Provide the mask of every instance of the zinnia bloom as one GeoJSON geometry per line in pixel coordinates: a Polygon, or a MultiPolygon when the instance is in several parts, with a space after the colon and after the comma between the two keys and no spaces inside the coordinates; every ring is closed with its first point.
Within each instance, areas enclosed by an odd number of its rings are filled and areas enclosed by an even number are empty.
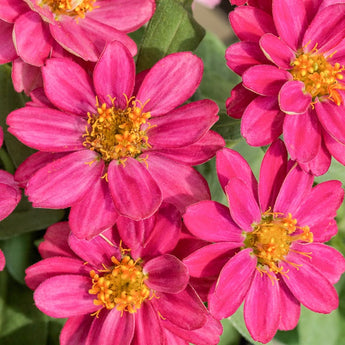
{"type": "Polygon", "coordinates": [[[283,0],[273,0],[272,5],[272,15],[257,8],[249,6],[238,7],[230,16],[231,24],[242,41],[228,48],[226,55],[228,66],[242,76],[243,84],[236,87],[227,103],[228,115],[242,119],[241,126],[242,134],[250,145],[259,146],[270,144],[282,134],[291,158],[298,161],[305,170],[319,176],[328,170],[332,156],[345,165],[345,130],[343,118],[345,85],[343,81],[345,44],[343,26],[338,24],[345,20],[345,5],[328,2],[307,2],[300,0],[287,1],[283,0]]]}
{"type": "Polygon", "coordinates": [[[116,228],[107,230],[97,237],[89,241],[78,239],[72,234],[68,236],[69,228],[66,222],[53,225],[49,228],[39,249],[44,259],[26,270],[26,282],[30,288],[35,289],[34,298],[37,308],[52,317],[68,318],[60,336],[60,345],[80,344],[91,345],[144,345],[183,344],[214,345],[218,343],[222,329],[220,323],[211,316],[192,287],[188,285],[189,276],[185,265],[170,253],[177,243],[181,226],[181,216],[174,206],[166,204],[151,218],[137,222],[124,217],[119,217],[116,228]]]}
{"type": "Polygon", "coordinates": [[[271,340],[278,329],[283,330],[293,329],[298,323],[301,304],[313,311],[321,313],[329,313],[338,307],[338,295],[333,285],[337,282],[345,269],[345,261],[342,255],[332,247],[322,244],[336,234],[337,226],[334,218],[344,196],[340,181],[327,181],[313,187],[313,175],[304,171],[296,164],[288,163],[286,150],[283,142],[277,141],[271,145],[265,155],[261,167],[258,184],[247,162],[236,152],[229,149],[223,149],[217,153],[217,173],[228,200],[229,208],[214,201],[203,201],[188,207],[184,216],[184,221],[187,227],[195,236],[213,243],[196,251],[184,260],[192,276],[200,278],[219,274],[218,278],[211,288],[208,299],[208,304],[211,314],[219,319],[231,316],[243,302],[245,323],[253,339],[265,343],[271,340]]]}
{"type": "Polygon", "coordinates": [[[43,68],[44,88],[48,104],[28,105],[11,113],[8,117],[9,131],[26,144],[41,151],[30,157],[16,172],[16,177],[26,188],[26,192],[34,207],[55,208],[71,207],[70,226],[77,235],[88,239],[115,223],[118,213],[137,220],[149,217],[157,210],[163,199],[178,206],[181,211],[191,203],[210,198],[207,182],[190,166],[202,163],[211,158],[217,150],[224,146],[224,141],[217,133],[208,130],[218,119],[218,106],[211,100],[201,100],[176,108],[191,97],[200,83],[203,65],[201,59],[188,52],[178,53],[165,57],[148,71],[139,75],[135,86],[135,64],[128,50],[120,42],[112,42],[105,50],[95,68],[92,81],[82,68],[68,59],[50,59],[43,68]]]}

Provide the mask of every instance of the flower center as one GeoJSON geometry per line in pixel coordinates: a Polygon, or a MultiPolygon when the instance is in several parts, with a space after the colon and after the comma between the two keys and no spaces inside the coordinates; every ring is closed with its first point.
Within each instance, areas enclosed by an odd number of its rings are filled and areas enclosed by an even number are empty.
{"type": "Polygon", "coordinates": [[[85,18],[85,14],[89,11],[92,11],[94,8],[94,4],[97,0],[42,0],[39,5],[48,5],[52,11],[57,17],[61,15],[67,15],[73,17],[81,18],[85,18]]]}
{"type": "Polygon", "coordinates": [[[96,99],[97,113],[93,114],[88,113],[88,122],[89,126],[84,135],[85,140],[82,144],[91,150],[98,152],[106,163],[108,163],[113,160],[117,160],[122,163],[129,157],[136,157],[141,154],[143,150],[150,147],[148,140],[147,131],[150,127],[147,121],[152,115],[148,112],[143,112],[143,105],[133,97],[127,101],[127,105],[125,109],[119,109],[114,106],[114,100],[112,99],[113,106],[109,107],[104,103],[101,106],[96,99]],[[145,128],[141,125],[147,124],[145,128]]]}
{"type": "Polygon", "coordinates": [[[321,98],[325,96],[339,106],[343,102],[338,90],[344,90],[345,88],[344,84],[342,83],[343,77],[342,73],[345,69],[345,68],[338,63],[332,64],[328,62],[326,58],[321,54],[317,54],[317,50],[313,49],[311,52],[298,54],[295,60],[290,64],[294,67],[290,70],[294,80],[302,81],[305,86],[305,91],[309,93],[312,97],[313,102],[315,102],[317,98],[321,98]]]}
{"type": "MultiPolygon", "coordinates": [[[[122,257],[121,262],[114,257],[110,258],[115,265],[111,268],[104,266],[104,270],[100,270],[98,274],[93,270],[89,272],[92,279],[92,287],[89,291],[90,294],[98,296],[94,301],[94,305],[99,305],[109,310],[115,308],[123,313],[125,311],[131,313],[135,313],[140,308],[143,301],[150,297],[151,291],[146,285],[144,281],[149,277],[144,274],[141,265],[137,262],[141,260],[134,261],[128,254],[122,257]]],[[[100,310],[95,313],[97,316],[100,310]]]]}
{"type": "MultiPolygon", "coordinates": [[[[271,272],[278,273],[284,273],[279,265],[280,261],[287,261],[285,258],[291,249],[290,247],[293,242],[298,240],[311,243],[313,240],[313,233],[311,233],[308,226],[301,227],[297,226],[297,220],[292,218],[290,212],[287,217],[283,217],[283,215],[275,212],[273,213],[268,210],[262,214],[261,223],[253,225],[253,231],[246,234],[245,245],[246,248],[252,248],[253,252],[256,256],[258,261],[258,269],[263,272],[267,271],[267,267],[271,272]]],[[[298,253],[308,256],[308,253],[298,253]]]]}

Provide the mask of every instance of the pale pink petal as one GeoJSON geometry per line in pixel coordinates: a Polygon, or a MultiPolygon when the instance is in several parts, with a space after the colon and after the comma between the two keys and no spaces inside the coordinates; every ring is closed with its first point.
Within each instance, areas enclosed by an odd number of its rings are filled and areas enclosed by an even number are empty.
{"type": "Polygon", "coordinates": [[[276,96],[272,96],[268,97],[258,96],[248,106],[244,112],[241,124],[241,130],[242,134],[248,143],[249,145],[258,146],[268,145],[278,138],[282,133],[285,114],[281,112],[278,105],[276,96]]]}
{"type": "Polygon", "coordinates": [[[6,263],[5,257],[1,249],[0,250],[0,270],[1,272],[4,268],[6,263]]]}
{"type": "Polygon", "coordinates": [[[258,270],[255,271],[251,285],[245,298],[244,309],[244,319],[249,332],[254,340],[264,343],[269,342],[275,334],[278,328],[281,313],[280,306],[280,296],[279,285],[277,281],[272,283],[272,278],[267,275],[271,273],[264,274],[258,270]]]}
{"type": "Polygon", "coordinates": [[[37,171],[27,184],[26,193],[34,207],[55,208],[64,208],[69,207],[73,204],[78,201],[84,196],[86,192],[90,192],[90,187],[101,177],[104,166],[103,161],[97,161],[97,154],[92,151],[87,150],[83,150],[72,153],[49,164],[37,171]]]}
{"type": "Polygon", "coordinates": [[[19,15],[27,11],[29,11],[29,8],[25,2],[21,0],[1,0],[0,5],[0,18],[5,21],[12,23],[16,20],[19,15]]]}
{"type": "Polygon", "coordinates": [[[279,104],[281,110],[287,114],[294,115],[298,114],[302,114],[306,112],[310,106],[312,102],[312,98],[310,94],[304,91],[305,86],[303,82],[295,80],[289,81],[284,84],[281,89],[278,96],[279,104]]]}
{"type": "Polygon", "coordinates": [[[135,220],[139,220],[151,216],[158,208],[162,201],[162,193],[153,176],[151,175],[144,162],[140,162],[132,158],[128,158],[123,165],[114,160],[109,164],[108,171],[108,176],[109,186],[114,202],[116,210],[122,215],[127,216],[135,220]]]}
{"type": "Polygon", "coordinates": [[[41,17],[36,13],[32,11],[28,11],[16,19],[14,26],[14,37],[16,49],[18,54],[25,62],[35,66],[42,66],[52,50],[52,38],[49,32],[48,24],[42,21],[41,17]]]}
{"type": "Polygon", "coordinates": [[[8,130],[26,145],[42,151],[53,152],[65,152],[85,149],[83,145],[83,140],[82,136],[85,130],[87,122],[82,118],[78,116],[64,113],[54,109],[42,107],[23,107],[12,112],[7,118],[7,124],[10,126],[8,130]]]}
{"type": "Polygon", "coordinates": [[[148,169],[151,175],[157,183],[162,193],[164,201],[174,204],[181,212],[184,212],[186,206],[199,201],[210,199],[209,189],[206,181],[196,170],[189,166],[184,165],[164,157],[163,155],[151,153],[150,154],[147,159],[148,169]]]}
{"type": "Polygon", "coordinates": [[[233,219],[238,225],[242,229],[246,231],[252,231],[252,223],[261,221],[261,211],[259,207],[257,202],[256,197],[253,193],[252,189],[239,178],[231,178],[225,188],[225,191],[228,199],[230,212],[233,219]]]}
{"type": "Polygon", "coordinates": [[[132,95],[135,78],[135,63],[130,53],[126,47],[117,41],[115,41],[107,45],[98,62],[95,67],[93,74],[96,93],[100,96],[100,101],[108,103],[111,107],[111,102],[110,98],[115,99],[114,104],[117,107],[124,109],[127,105],[127,101],[132,95]]]}
{"type": "Polygon", "coordinates": [[[95,318],[90,315],[86,314],[87,315],[73,317],[69,318],[65,324],[62,330],[59,338],[60,342],[60,345],[86,345],[86,341],[88,333],[91,327],[92,322],[95,318]]]}
{"type": "Polygon", "coordinates": [[[149,138],[149,142],[153,150],[162,148],[179,147],[183,147],[192,144],[200,139],[211,127],[218,119],[218,107],[216,103],[210,100],[205,99],[190,103],[172,111],[162,116],[158,116],[149,120],[151,127],[147,132],[149,138]]]}
{"type": "Polygon", "coordinates": [[[274,35],[267,33],[261,37],[259,43],[262,50],[266,57],[275,64],[279,67],[286,70],[291,70],[291,63],[295,58],[295,54],[293,50],[284,43],[281,39],[274,35]]]}
{"type": "Polygon", "coordinates": [[[287,81],[292,79],[291,74],[285,70],[279,69],[275,66],[267,65],[259,65],[248,68],[244,73],[242,77],[243,81],[243,85],[250,90],[260,95],[267,96],[277,96],[281,88],[285,83],[287,81]]]}
{"type": "Polygon", "coordinates": [[[285,177],[287,172],[287,152],[284,143],[280,140],[278,140],[272,144],[266,152],[261,164],[259,182],[259,197],[261,209],[265,211],[274,205],[275,201],[285,177]]]}
{"type": "Polygon", "coordinates": [[[255,256],[251,255],[252,249],[248,248],[241,251],[229,260],[222,270],[217,281],[214,286],[214,291],[211,289],[208,300],[208,304],[210,312],[216,319],[222,319],[231,316],[238,308],[242,303],[246,296],[254,275],[257,261],[255,256]]]}
{"type": "Polygon", "coordinates": [[[145,263],[143,267],[143,272],[148,274],[148,279],[144,282],[149,288],[154,290],[160,292],[175,294],[180,292],[185,289],[187,285],[189,280],[189,276],[187,268],[183,263],[174,256],[169,254],[165,254],[154,258],[145,263]]]}
{"type": "Polygon", "coordinates": [[[235,33],[241,41],[251,41],[258,42],[261,36],[268,33],[276,34],[276,31],[272,16],[260,9],[254,7],[248,6],[243,6],[235,8],[230,14],[229,17],[230,23],[235,33]]]}
{"type": "Polygon", "coordinates": [[[13,24],[7,23],[1,20],[0,21],[0,64],[2,64],[10,62],[14,60],[17,56],[16,50],[12,39],[13,24]]]}
{"type": "Polygon", "coordinates": [[[241,76],[249,67],[256,65],[262,64],[266,64],[267,60],[261,49],[257,42],[246,41],[242,41],[233,44],[228,47],[225,54],[225,57],[228,67],[241,76]]]}
{"type": "Polygon", "coordinates": [[[48,279],[38,286],[34,294],[34,300],[37,307],[44,313],[52,317],[58,318],[62,318],[92,313],[100,308],[93,303],[94,297],[93,295],[89,294],[88,290],[92,287],[92,282],[91,278],[78,275],[60,275],[48,279]]]}
{"type": "Polygon", "coordinates": [[[289,153],[292,159],[304,163],[308,162],[315,158],[321,148],[322,134],[320,126],[313,109],[309,107],[309,110],[303,114],[295,115],[287,115],[285,118],[283,128],[284,139],[289,153]]]}
{"type": "Polygon", "coordinates": [[[185,225],[186,225],[189,231],[199,238],[211,242],[227,241],[241,243],[243,240],[242,231],[232,219],[228,208],[218,202],[205,200],[187,207],[186,212],[183,217],[185,225]]]}
{"type": "Polygon", "coordinates": [[[308,26],[308,23],[306,9],[303,0],[292,0],[287,3],[286,1],[282,0],[276,0],[272,2],[273,8],[272,7],[274,21],[278,34],[290,47],[296,51],[300,47],[303,36],[308,26]]]}
{"type": "Polygon", "coordinates": [[[152,116],[162,115],[167,113],[183,103],[193,95],[200,83],[202,77],[203,65],[202,60],[198,57],[189,52],[180,52],[166,56],[154,65],[146,75],[142,83],[138,92],[137,97],[143,104],[147,102],[144,108],[145,112],[150,112],[152,116]]]}

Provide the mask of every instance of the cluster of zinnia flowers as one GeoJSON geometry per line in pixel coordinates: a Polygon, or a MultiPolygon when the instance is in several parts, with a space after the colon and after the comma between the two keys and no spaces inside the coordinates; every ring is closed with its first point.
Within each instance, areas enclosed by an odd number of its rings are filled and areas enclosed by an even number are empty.
{"type": "MultiPolygon", "coordinates": [[[[11,62],[14,88],[29,95],[31,100],[7,116],[8,131],[26,145],[37,150],[18,167],[14,175],[0,170],[0,219],[7,217],[20,201],[22,187],[33,207],[69,210],[67,219],[49,227],[38,249],[43,259],[27,268],[25,282],[33,292],[36,307],[52,318],[68,318],[60,334],[60,345],[217,345],[222,331],[220,320],[230,317],[244,303],[244,320],[252,339],[268,343],[279,330],[291,330],[298,324],[301,305],[317,313],[329,313],[338,307],[338,296],[334,287],[345,270],[345,259],[340,252],[326,244],[337,232],[336,213],[345,198],[341,182],[334,180],[314,185],[314,176],[324,174],[329,168],[332,156],[345,165],[344,89],[343,74],[345,31],[339,23],[345,19],[345,4],[337,1],[271,0],[230,1],[238,6],[230,15],[230,22],[240,41],[226,50],[226,64],[243,78],[224,105],[230,117],[241,119],[241,133],[251,146],[269,145],[262,162],[258,181],[245,159],[238,152],[225,147],[225,140],[211,128],[218,120],[219,105],[208,99],[189,101],[201,84],[203,61],[191,52],[177,52],[164,57],[147,70],[137,73],[135,64],[136,44],[127,35],[149,21],[155,10],[155,0],[0,0],[0,63],[11,62]],[[218,179],[227,199],[227,206],[212,200],[208,184],[194,166],[208,161],[215,156],[218,179]]],[[[220,1],[198,0],[212,8],[220,1]]],[[[5,259],[0,249],[0,271],[4,267],[5,259]]]]}

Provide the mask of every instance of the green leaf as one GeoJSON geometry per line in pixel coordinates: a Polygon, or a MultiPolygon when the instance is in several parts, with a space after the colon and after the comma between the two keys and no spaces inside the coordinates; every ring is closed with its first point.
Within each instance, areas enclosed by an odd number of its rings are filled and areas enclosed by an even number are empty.
{"type": "Polygon", "coordinates": [[[158,60],[171,53],[183,51],[191,51],[195,50],[204,36],[205,32],[203,28],[195,21],[190,10],[186,9],[191,1],[173,0],[156,0],[156,10],[147,27],[138,53],[137,64],[137,71],[139,72],[152,67],[158,60]]]}
{"type": "Polygon", "coordinates": [[[221,321],[223,328],[223,332],[220,338],[220,343],[219,341],[218,345],[236,345],[240,344],[240,341],[241,337],[234,326],[231,323],[228,319],[225,319],[221,321]]]}
{"type": "Polygon", "coordinates": [[[212,127],[212,130],[216,131],[218,133],[225,139],[228,146],[236,144],[241,137],[240,126],[240,120],[234,119],[230,117],[225,113],[221,112],[219,115],[219,119],[216,124],[212,127]]]}

